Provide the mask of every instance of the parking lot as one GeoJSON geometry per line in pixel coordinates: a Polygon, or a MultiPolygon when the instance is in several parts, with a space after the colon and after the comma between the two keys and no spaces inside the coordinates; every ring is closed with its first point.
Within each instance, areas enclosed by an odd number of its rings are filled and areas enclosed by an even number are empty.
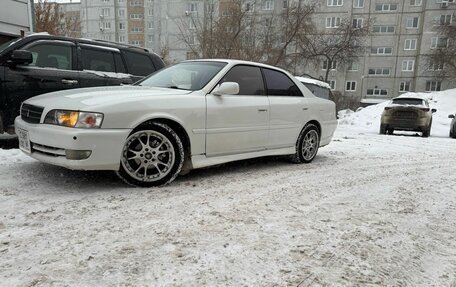
{"type": "Polygon", "coordinates": [[[108,172],[81,172],[45,165],[27,157],[16,149],[0,150],[0,281],[7,286],[225,286],[304,286],[335,285],[452,286],[456,281],[456,242],[455,238],[456,204],[454,162],[456,141],[442,137],[423,138],[412,135],[385,136],[361,132],[350,126],[339,126],[332,144],[321,149],[314,162],[308,165],[294,165],[282,159],[270,158],[233,163],[193,172],[162,188],[133,188],[126,186],[114,175],[108,172]]]}

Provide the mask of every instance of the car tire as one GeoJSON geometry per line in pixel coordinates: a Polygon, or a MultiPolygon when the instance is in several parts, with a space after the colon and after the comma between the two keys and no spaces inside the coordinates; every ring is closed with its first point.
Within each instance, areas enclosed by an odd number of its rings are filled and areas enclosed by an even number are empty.
{"type": "Polygon", "coordinates": [[[128,184],[136,186],[147,187],[164,185],[169,183],[175,179],[182,169],[184,158],[184,150],[182,142],[178,135],[168,125],[160,123],[152,123],[144,127],[133,131],[127,139],[122,150],[120,167],[117,173],[120,178],[128,184]]]}
{"type": "Polygon", "coordinates": [[[310,163],[315,157],[318,151],[319,146],[320,142],[320,136],[317,127],[313,124],[307,124],[301,132],[298,138],[296,145],[296,153],[291,156],[291,161],[295,163],[310,163]]]}
{"type": "Polygon", "coordinates": [[[451,138],[456,138],[456,135],[451,129],[449,135],[451,138]]]}
{"type": "Polygon", "coordinates": [[[387,134],[392,135],[394,134],[394,129],[391,128],[387,130],[387,134]]]}
{"type": "Polygon", "coordinates": [[[379,133],[384,135],[384,133],[385,135],[387,131],[386,126],[386,125],[381,124],[380,127],[380,129],[379,133]]]}
{"type": "Polygon", "coordinates": [[[422,132],[422,137],[426,137],[425,138],[429,137],[430,133],[430,127],[429,127],[422,132]]]}

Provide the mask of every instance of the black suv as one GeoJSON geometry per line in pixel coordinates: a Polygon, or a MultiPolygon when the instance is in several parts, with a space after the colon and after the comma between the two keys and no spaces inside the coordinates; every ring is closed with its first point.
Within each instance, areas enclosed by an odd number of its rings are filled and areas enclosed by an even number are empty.
{"type": "Polygon", "coordinates": [[[164,67],[164,63],[159,56],[142,48],[102,41],[61,37],[39,34],[23,37],[0,45],[0,134],[4,132],[14,133],[13,125],[15,117],[19,115],[20,106],[23,101],[37,95],[59,90],[98,86],[130,84],[164,67]]]}

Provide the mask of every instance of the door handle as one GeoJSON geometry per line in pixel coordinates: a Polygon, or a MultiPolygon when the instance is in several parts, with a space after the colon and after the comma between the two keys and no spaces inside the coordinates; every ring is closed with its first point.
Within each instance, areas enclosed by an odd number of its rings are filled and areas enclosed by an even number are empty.
{"type": "Polygon", "coordinates": [[[258,112],[266,112],[269,110],[267,109],[258,109],[258,112]]]}
{"type": "Polygon", "coordinates": [[[60,81],[64,84],[69,85],[73,85],[78,84],[78,81],[77,80],[73,80],[63,79],[60,81]]]}

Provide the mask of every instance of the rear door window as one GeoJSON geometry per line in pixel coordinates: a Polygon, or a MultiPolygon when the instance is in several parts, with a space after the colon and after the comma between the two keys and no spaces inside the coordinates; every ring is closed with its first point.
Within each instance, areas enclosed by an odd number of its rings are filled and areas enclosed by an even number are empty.
{"type": "Polygon", "coordinates": [[[263,72],[265,77],[268,95],[273,96],[294,96],[301,97],[303,96],[300,90],[288,76],[283,73],[279,71],[263,68],[263,72]]]}
{"type": "Polygon", "coordinates": [[[107,72],[116,72],[115,67],[116,67],[113,52],[107,50],[99,49],[101,50],[83,47],[81,48],[82,62],[82,66],[84,70],[89,70],[107,72]]]}
{"type": "Polygon", "coordinates": [[[152,73],[156,70],[151,59],[146,55],[144,54],[136,53],[124,50],[127,62],[128,72],[133,75],[142,76],[146,76],[152,73]]]}

